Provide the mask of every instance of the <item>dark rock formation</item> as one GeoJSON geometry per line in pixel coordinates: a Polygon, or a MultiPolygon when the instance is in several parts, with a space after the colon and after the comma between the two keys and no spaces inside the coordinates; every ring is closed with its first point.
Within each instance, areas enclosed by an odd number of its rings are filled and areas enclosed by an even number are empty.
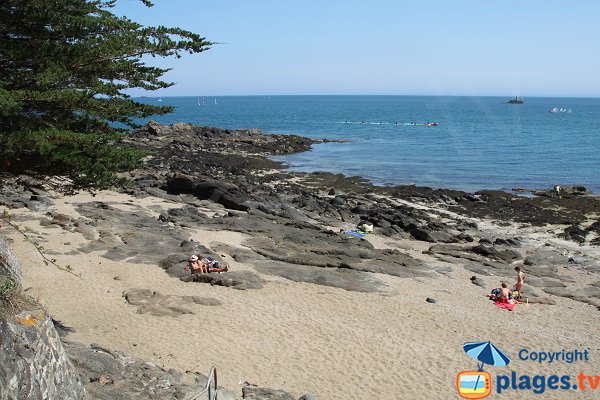
{"type": "MultiPolygon", "coordinates": [[[[282,390],[277,390],[260,388],[251,386],[247,386],[242,389],[242,398],[246,400],[295,400],[295,398],[290,394],[282,390]]],[[[307,398],[304,395],[303,398],[307,398]]]]}
{"type": "MultiPolygon", "coordinates": [[[[96,345],[88,346],[67,342],[65,346],[70,357],[83,379],[86,388],[91,398],[101,400],[123,399],[128,400],[164,400],[192,398],[204,389],[208,381],[208,377],[198,373],[187,372],[183,373],[173,369],[168,371],[153,364],[129,357],[122,353],[106,349],[96,345]]],[[[219,399],[233,399],[235,394],[225,389],[218,388],[219,399]]],[[[67,398],[60,396],[52,398],[60,399],[67,398]]]]}
{"type": "Polygon", "coordinates": [[[161,316],[169,315],[174,316],[185,314],[193,314],[193,311],[183,306],[197,304],[207,306],[217,306],[223,304],[218,299],[206,298],[198,296],[180,296],[170,295],[166,296],[149,289],[128,289],[122,294],[128,303],[138,308],[137,312],[141,314],[147,313],[152,315],[161,316]]]}
{"type": "Polygon", "coordinates": [[[486,288],[486,286],[483,280],[480,278],[476,276],[472,276],[470,279],[471,283],[481,287],[484,288],[486,288]]]}
{"type": "Polygon", "coordinates": [[[222,286],[240,290],[255,289],[260,289],[263,287],[262,280],[258,275],[249,271],[232,271],[230,272],[199,274],[192,274],[182,278],[183,281],[188,282],[196,282],[207,283],[211,285],[222,286]]]}

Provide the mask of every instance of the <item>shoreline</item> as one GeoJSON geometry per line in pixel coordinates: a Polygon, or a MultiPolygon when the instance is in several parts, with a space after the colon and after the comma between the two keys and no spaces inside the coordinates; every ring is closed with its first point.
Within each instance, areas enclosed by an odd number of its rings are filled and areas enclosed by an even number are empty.
{"type": "MultiPolygon", "coordinates": [[[[87,344],[96,343],[173,369],[206,371],[215,363],[223,385],[238,392],[241,381],[288,390],[297,397],[309,391],[321,399],[426,397],[444,399],[457,395],[453,384],[457,372],[475,366],[462,351],[462,343],[474,340],[492,340],[515,358],[522,345],[538,351],[585,346],[595,350],[586,371],[600,369],[597,313],[600,252],[597,244],[600,198],[523,198],[497,192],[465,193],[459,191],[413,187],[378,188],[358,179],[323,173],[294,174],[264,157],[274,151],[296,151],[307,146],[307,140],[296,137],[266,137],[251,133],[179,125],[146,127],[128,139],[134,145],[158,150],[143,169],[130,174],[136,186],[123,192],[82,193],[70,198],[45,190],[4,184],[0,198],[18,223],[28,227],[50,253],[82,274],[81,280],[40,265],[34,250],[3,227],[0,233],[13,238],[13,249],[24,266],[24,283],[57,319],[76,330],[68,338],[87,344]],[[511,313],[494,307],[484,296],[502,280],[511,279],[514,265],[524,265],[528,279],[525,293],[532,301],[511,313]],[[198,251],[216,256],[233,272],[212,277],[210,282],[190,281],[183,268],[190,253],[198,251]],[[171,298],[159,302],[144,297],[136,306],[122,296],[133,289],[146,289],[171,298]],[[376,231],[362,240],[338,233],[340,229],[354,228],[362,220],[373,223],[376,231]],[[189,295],[217,301],[184,302],[189,295]],[[475,274],[483,287],[469,280],[475,274]]],[[[517,373],[556,373],[552,366],[515,363],[517,373]]]]}

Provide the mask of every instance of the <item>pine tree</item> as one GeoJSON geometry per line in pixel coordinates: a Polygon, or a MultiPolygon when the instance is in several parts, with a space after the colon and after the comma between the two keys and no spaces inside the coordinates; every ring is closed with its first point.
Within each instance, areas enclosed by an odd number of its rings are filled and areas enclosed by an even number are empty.
{"type": "MultiPolygon", "coordinates": [[[[152,91],[173,85],[160,79],[168,70],[147,65],[143,56],[178,57],[185,53],[198,53],[209,49],[212,43],[197,34],[177,28],[157,27],[145,27],[125,17],[119,17],[112,13],[116,0],[1,0],[0,5],[0,169],[16,172],[26,172],[43,176],[60,175],[69,177],[77,187],[106,187],[119,182],[114,173],[136,167],[142,155],[134,150],[118,144],[123,132],[135,126],[135,119],[171,112],[171,107],[148,105],[135,101],[124,92],[131,88],[141,88],[152,91]]],[[[148,0],[140,0],[147,6],[153,6],[148,0]]]]}

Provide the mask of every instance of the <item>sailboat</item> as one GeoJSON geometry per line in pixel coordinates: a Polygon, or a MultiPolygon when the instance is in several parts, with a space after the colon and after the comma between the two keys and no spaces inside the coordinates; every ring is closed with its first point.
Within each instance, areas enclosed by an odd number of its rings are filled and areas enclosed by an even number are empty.
{"type": "Polygon", "coordinates": [[[217,104],[217,100],[216,97],[214,100],[214,104],[217,104]]]}
{"type": "Polygon", "coordinates": [[[162,102],[163,101],[162,98],[162,97],[157,100],[158,102],[162,102]]]}

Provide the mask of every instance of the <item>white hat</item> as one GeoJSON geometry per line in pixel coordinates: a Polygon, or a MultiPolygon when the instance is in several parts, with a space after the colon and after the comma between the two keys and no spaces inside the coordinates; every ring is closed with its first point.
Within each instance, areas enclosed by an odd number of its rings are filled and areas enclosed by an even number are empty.
{"type": "Polygon", "coordinates": [[[195,255],[192,255],[189,260],[190,261],[197,261],[198,259],[199,258],[195,255]]]}

